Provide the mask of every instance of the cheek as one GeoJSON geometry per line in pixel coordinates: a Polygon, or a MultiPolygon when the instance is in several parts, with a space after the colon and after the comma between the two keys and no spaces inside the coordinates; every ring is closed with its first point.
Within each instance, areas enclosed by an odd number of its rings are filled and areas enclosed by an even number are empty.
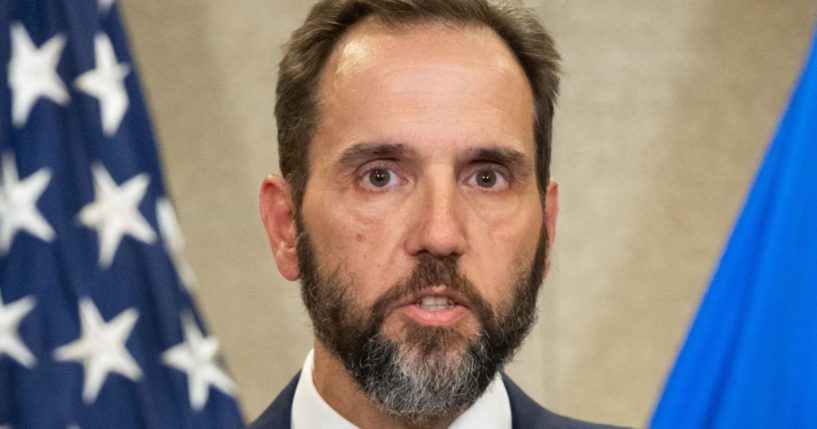
{"type": "Polygon", "coordinates": [[[411,270],[411,266],[400,256],[401,242],[397,211],[371,204],[361,205],[350,199],[345,199],[335,196],[321,201],[338,201],[330,206],[324,205],[304,203],[304,222],[315,249],[317,263],[323,272],[339,271],[344,281],[352,286],[351,292],[360,303],[368,305],[375,301],[382,293],[400,279],[400,274],[411,270]]]}
{"type": "Polygon", "coordinates": [[[469,252],[462,258],[463,270],[476,285],[485,298],[494,306],[501,306],[510,302],[511,296],[509,292],[515,286],[520,274],[528,271],[535,255],[543,225],[543,214],[539,204],[515,204],[511,210],[483,211],[472,216],[474,221],[469,233],[469,252]]]}

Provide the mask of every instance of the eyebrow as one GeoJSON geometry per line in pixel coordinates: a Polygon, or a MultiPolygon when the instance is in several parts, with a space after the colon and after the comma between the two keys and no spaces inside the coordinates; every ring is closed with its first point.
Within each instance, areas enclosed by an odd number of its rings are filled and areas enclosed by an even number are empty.
{"type": "MultiPolygon", "coordinates": [[[[398,143],[381,143],[365,142],[352,145],[341,152],[337,165],[342,169],[355,169],[361,164],[374,159],[401,159],[418,157],[417,152],[404,144],[398,143]]],[[[463,158],[471,162],[478,161],[499,163],[519,174],[524,175],[532,169],[532,163],[524,153],[515,149],[499,146],[489,146],[487,147],[477,147],[467,150],[463,158]]]]}
{"type": "Polygon", "coordinates": [[[356,168],[362,163],[374,159],[398,159],[416,156],[416,152],[412,149],[403,144],[397,143],[359,143],[344,149],[336,163],[342,168],[356,168]]]}
{"type": "Polygon", "coordinates": [[[480,147],[474,148],[468,151],[467,157],[474,161],[486,161],[493,162],[504,165],[508,168],[519,173],[530,171],[533,165],[525,154],[515,149],[497,146],[491,147],[480,147]]]}

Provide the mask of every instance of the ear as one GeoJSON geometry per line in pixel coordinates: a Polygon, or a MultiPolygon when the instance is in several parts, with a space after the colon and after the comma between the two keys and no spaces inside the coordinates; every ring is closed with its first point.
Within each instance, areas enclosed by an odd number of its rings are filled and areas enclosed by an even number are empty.
{"type": "Polygon", "coordinates": [[[544,228],[546,229],[548,238],[545,266],[546,274],[549,270],[550,266],[550,255],[556,235],[556,223],[559,209],[558,198],[558,181],[551,179],[548,185],[545,198],[545,214],[543,222],[544,222],[544,228]]]}
{"type": "Polygon", "coordinates": [[[280,273],[287,279],[293,281],[300,277],[299,265],[297,255],[297,230],[295,220],[295,211],[290,187],[284,178],[279,175],[269,175],[264,179],[260,192],[260,214],[267,233],[273,255],[280,273]]]}

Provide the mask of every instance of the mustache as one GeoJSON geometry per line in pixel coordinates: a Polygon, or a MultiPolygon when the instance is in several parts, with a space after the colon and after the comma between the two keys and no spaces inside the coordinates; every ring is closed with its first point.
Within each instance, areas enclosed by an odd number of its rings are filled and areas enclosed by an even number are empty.
{"type": "Polygon", "coordinates": [[[417,257],[416,265],[408,278],[395,284],[376,300],[372,306],[371,315],[374,326],[380,326],[387,315],[388,308],[397,301],[407,296],[435,286],[444,285],[449,289],[459,293],[467,299],[470,308],[484,326],[493,320],[493,313],[490,305],[481,295],[471,280],[461,273],[458,267],[458,258],[454,256],[439,257],[429,254],[423,254],[417,257]]]}

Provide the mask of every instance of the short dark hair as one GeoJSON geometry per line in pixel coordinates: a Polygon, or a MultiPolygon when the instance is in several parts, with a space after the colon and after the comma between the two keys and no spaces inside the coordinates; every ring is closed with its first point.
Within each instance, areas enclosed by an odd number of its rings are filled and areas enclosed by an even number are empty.
{"type": "Polygon", "coordinates": [[[296,210],[300,211],[309,173],[309,149],[319,122],[319,96],[321,72],[341,37],[364,18],[373,17],[384,23],[395,25],[438,22],[447,24],[488,27],[501,37],[516,57],[528,78],[533,94],[535,113],[534,132],[537,158],[536,162],[537,180],[540,191],[544,196],[550,176],[552,121],[559,80],[558,73],[559,56],[551,38],[532,11],[516,3],[487,0],[321,0],[313,7],[304,24],[293,33],[280,64],[277,87],[276,114],[278,130],[280,170],[292,188],[296,210]]]}

